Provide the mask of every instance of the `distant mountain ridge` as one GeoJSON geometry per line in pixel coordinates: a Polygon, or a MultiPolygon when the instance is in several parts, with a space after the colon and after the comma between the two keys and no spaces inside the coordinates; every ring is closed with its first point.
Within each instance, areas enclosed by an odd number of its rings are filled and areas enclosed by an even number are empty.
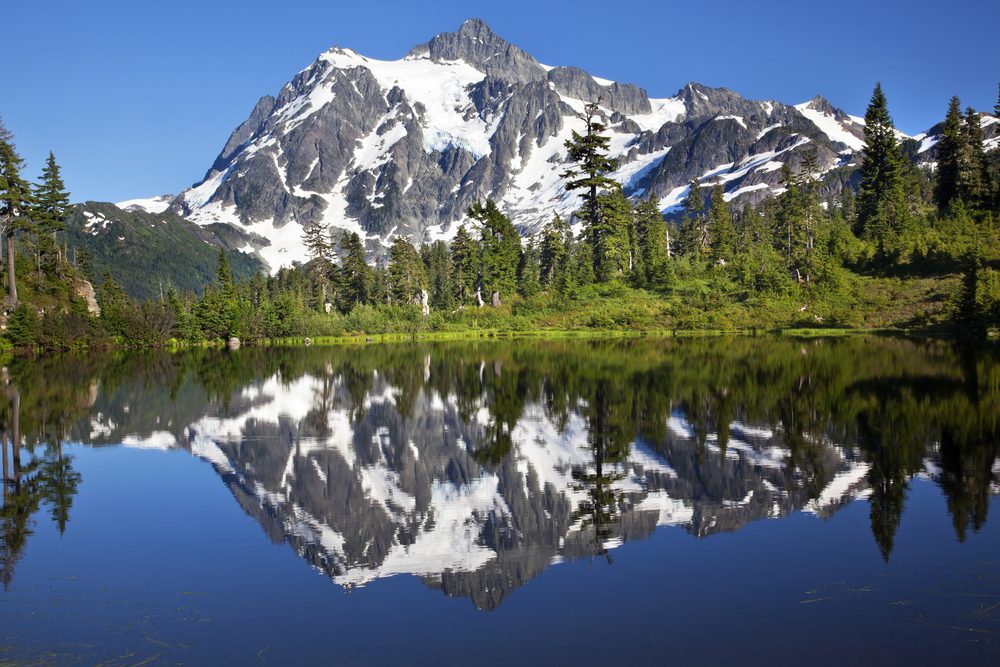
{"type": "MultiPolygon", "coordinates": [[[[159,211],[155,201],[129,204],[125,209],[109,203],[88,202],[75,205],[67,224],[66,235],[70,258],[80,258],[79,251],[85,247],[90,254],[91,272],[99,282],[106,271],[134,298],[146,299],[159,297],[161,293],[171,287],[177,290],[199,292],[214,279],[220,247],[225,248],[233,274],[244,279],[260,272],[265,268],[252,249],[251,238],[242,230],[226,225],[197,225],[165,210],[167,205],[161,199],[159,211]]],[[[267,242],[263,239],[252,239],[257,246],[267,242]]]]}
{"type": "MultiPolygon", "coordinates": [[[[556,214],[569,217],[578,207],[578,197],[564,190],[565,146],[572,131],[582,129],[581,113],[586,102],[599,100],[611,140],[611,155],[621,162],[614,175],[631,198],[654,197],[668,214],[682,202],[692,179],[723,185],[730,200],[754,203],[778,191],[782,164],[798,170],[807,147],[816,151],[826,196],[836,194],[846,181],[863,145],[863,120],[839,110],[821,97],[793,106],[774,101],[751,101],[732,91],[689,83],[670,98],[653,99],[639,86],[596,78],[577,68],[547,66],[497,35],[483,22],[472,18],[454,32],[440,34],[396,61],[371,60],[349,49],[331,48],[284,86],[276,97],[264,96],[230,137],[202,181],[173,198],[168,210],[201,225],[222,223],[235,226],[258,240],[252,246],[272,270],[308,258],[301,237],[302,227],[318,223],[358,232],[376,255],[388,246],[391,237],[399,233],[418,243],[453,236],[472,203],[492,197],[525,235],[535,233],[556,214]]],[[[934,130],[912,138],[900,135],[916,160],[933,160],[934,130]]],[[[983,115],[987,143],[997,143],[1000,126],[994,117],[983,115]]],[[[163,199],[151,203],[123,202],[123,206],[162,206],[163,199]]]]}

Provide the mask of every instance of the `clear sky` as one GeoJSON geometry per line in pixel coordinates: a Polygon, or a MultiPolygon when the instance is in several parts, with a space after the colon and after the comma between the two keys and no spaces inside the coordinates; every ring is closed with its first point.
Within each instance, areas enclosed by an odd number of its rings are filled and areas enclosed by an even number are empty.
{"type": "Polygon", "coordinates": [[[331,45],[345,46],[374,58],[395,59],[439,32],[452,31],[473,15],[487,21],[498,34],[550,65],[575,65],[601,77],[639,84],[655,96],[670,96],[689,81],[730,88],[750,98],[799,103],[819,93],[847,112],[862,115],[876,80],[882,80],[897,127],[913,135],[941,119],[952,94],[981,110],[993,109],[1000,77],[1000,3],[996,0],[883,0],[695,2],[670,0],[621,2],[513,0],[355,1],[172,0],[163,2],[105,0],[6,3],[3,19],[0,112],[28,163],[27,176],[36,179],[48,150],[54,150],[74,199],[116,200],[176,192],[201,179],[232,130],[247,116],[260,95],[272,94],[331,45]]]}

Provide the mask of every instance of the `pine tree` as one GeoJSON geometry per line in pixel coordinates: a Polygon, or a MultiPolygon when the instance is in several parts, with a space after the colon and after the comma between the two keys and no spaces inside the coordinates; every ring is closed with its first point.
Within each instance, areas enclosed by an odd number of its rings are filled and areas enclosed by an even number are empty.
{"type": "Polygon", "coordinates": [[[68,193],[60,174],[60,168],[55,159],[54,154],[50,152],[41,176],[41,182],[34,188],[33,216],[39,238],[41,260],[49,273],[53,272],[62,261],[57,238],[57,234],[64,229],[71,210],[68,193]]]}
{"type": "Polygon", "coordinates": [[[721,184],[716,184],[711,191],[711,202],[709,211],[708,234],[708,240],[711,258],[717,262],[723,262],[731,260],[735,251],[735,230],[733,224],[732,213],[729,205],[725,200],[724,191],[721,184]]]}
{"type": "Polygon", "coordinates": [[[642,284],[648,287],[663,288],[673,281],[672,263],[668,255],[666,223],[655,199],[651,197],[640,203],[635,212],[636,232],[642,269],[642,284]]]}
{"type": "Polygon", "coordinates": [[[421,293],[427,286],[427,279],[423,264],[419,254],[414,246],[405,238],[401,236],[395,236],[390,248],[389,283],[390,296],[393,303],[398,304],[407,304],[414,303],[421,293]]]}
{"type": "Polygon", "coordinates": [[[446,242],[439,240],[421,247],[421,255],[428,278],[429,302],[430,307],[436,310],[451,311],[454,306],[454,293],[452,261],[450,252],[446,242]]]}
{"type": "Polygon", "coordinates": [[[14,307],[18,304],[15,264],[15,236],[18,231],[31,229],[32,225],[29,216],[32,205],[31,186],[19,175],[24,163],[12,144],[12,136],[0,122],[0,227],[3,231],[6,243],[8,297],[10,305],[14,307]]]}
{"type": "Polygon", "coordinates": [[[302,236],[303,242],[307,249],[310,257],[315,261],[322,264],[324,269],[332,263],[332,246],[330,242],[329,229],[329,225],[322,223],[316,223],[303,226],[302,236]]]}
{"type": "Polygon", "coordinates": [[[864,133],[865,143],[860,170],[861,179],[857,201],[859,235],[876,243],[880,256],[884,256],[907,223],[908,215],[903,184],[903,157],[896,139],[893,123],[889,113],[886,99],[880,84],[876,84],[871,101],[866,112],[864,133]]]}
{"type": "Polygon", "coordinates": [[[958,165],[956,183],[957,196],[968,206],[973,209],[978,209],[986,203],[989,192],[989,179],[985,152],[983,146],[983,134],[979,114],[970,106],[966,111],[965,121],[962,127],[961,147],[958,156],[958,165]]]}
{"type": "Polygon", "coordinates": [[[678,253],[694,257],[699,257],[708,251],[707,226],[704,213],[705,203],[704,197],[698,179],[693,179],[690,184],[688,192],[682,206],[683,216],[678,235],[678,253]]]}
{"type": "Polygon", "coordinates": [[[795,180],[795,185],[797,192],[797,217],[799,224],[792,252],[792,269],[801,280],[810,282],[816,270],[816,245],[824,215],[821,205],[815,177],[819,170],[816,149],[810,145],[803,153],[803,158],[800,172],[795,180]]]}
{"type": "Polygon", "coordinates": [[[603,237],[613,233],[602,216],[601,195],[607,190],[616,186],[617,182],[606,175],[617,168],[617,161],[606,156],[611,140],[602,134],[606,129],[606,125],[598,119],[600,101],[585,105],[585,131],[583,135],[573,131],[570,140],[565,142],[569,161],[578,165],[564,172],[562,177],[570,179],[565,186],[568,191],[583,190],[584,207],[577,214],[585,223],[593,255],[593,272],[599,279],[609,273],[602,263],[607,260],[604,253],[607,247],[603,237]]]}
{"type": "Polygon", "coordinates": [[[958,180],[959,162],[963,139],[962,117],[960,107],[960,99],[956,96],[952,96],[942,130],[941,137],[936,147],[937,157],[937,166],[935,173],[934,199],[940,211],[944,213],[958,195],[958,180]]]}
{"type": "Polygon", "coordinates": [[[786,267],[793,272],[797,270],[801,253],[800,248],[803,235],[804,221],[802,195],[799,180],[793,175],[789,166],[785,162],[782,166],[780,179],[784,191],[777,197],[775,218],[776,226],[775,235],[777,248],[784,254],[786,267]]]}
{"type": "Polygon", "coordinates": [[[535,295],[541,290],[540,271],[540,252],[537,243],[532,238],[522,254],[517,278],[518,282],[518,291],[521,296],[529,298],[535,295]]]}
{"type": "Polygon", "coordinates": [[[346,313],[358,305],[369,303],[372,281],[372,271],[366,261],[364,246],[358,234],[354,232],[347,232],[341,236],[339,245],[341,258],[340,283],[338,291],[338,307],[341,311],[346,313]]]}
{"type": "Polygon", "coordinates": [[[513,294],[517,286],[517,271],[521,257],[521,237],[507,216],[500,211],[492,200],[488,200],[484,203],[476,203],[468,209],[467,215],[482,224],[481,231],[480,284],[484,293],[489,295],[492,303],[497,305],[503,295],[513,294]]]}
{"type": "Polygon", "coordinates": [[[473,302],[473,297],[479,294],[479,263],[480,253],[479,244],[469,233],[464,223],[459,228],[451,244],[451,248],[453,276],[453,287],[456,299],[461,306],[473,302]]]}
{"type": "Polygon", "coordinates": [[[626,199],[620,186],[616,182],[607,192],[599,197],[600,215],[598,225],[589,225],[591,243],[596,245],[593,249],[595,281],[601,282],[621,278],[629,273],[634,263],[633,245],[634,233],[634,213],[630,202],[626,199]]]}
{"type": "Polygon", "coordinates": [[[540,252],[540,281],[546,287],[552,287],[558,279],[558,273],[566,269],[566,261],[568,254],[566,243],[567,236],[570,232],[570,226],[557,214],[543,229],[540,252]]]}

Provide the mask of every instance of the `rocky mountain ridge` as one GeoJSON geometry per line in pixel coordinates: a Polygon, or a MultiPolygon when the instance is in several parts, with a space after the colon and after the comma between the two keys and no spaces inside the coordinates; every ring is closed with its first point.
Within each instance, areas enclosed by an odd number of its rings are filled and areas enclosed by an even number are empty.
{"type": "MultiPolygon", "coordinates": [[[[199,224],[226,223],[268,243],[253,246],[272,270],[306,259],[302,227],[319,223],[360,233],[376,256],[387,247],[393,235],[402,234],[419,243],[453,236],[471,203],[492,197],[526,236],[535,233],[556,214],[568,217],[578,208],[579,197],[564,190],[565,141],[584,126],[580,116],[586,103],[598,100],[619,166],[614,175],[632,199],[654,197],[665,214],[677,210],[694,178],[706,186],[721,182],[729,200],[754,203],[778,191],[782,164],[798,170],[805,150],[815,151],[825,194],[834,195],[849,178],[863,144],[863,119],[846,114],[820,96],[800,105],[750,100],[733,91],[689,83],[670,98],[653,99],[639,86],[596,78],[577,68],[547,66],[497,35],[481,20],[469,20],[455,32],[440,34],[396,61],[373,60],[348,49],[334,48],[324,53],[273,96],[263,96],[226,143],[202,181],[173,199],[168,210],[199,224]]],[[[912,138],[900,134],[918,160],[933,160],[934,135],[930,131],[912,138]]],[[[1000,126],[992,116],[983,116],[988,141],[996,142],[1000,126]]]]}

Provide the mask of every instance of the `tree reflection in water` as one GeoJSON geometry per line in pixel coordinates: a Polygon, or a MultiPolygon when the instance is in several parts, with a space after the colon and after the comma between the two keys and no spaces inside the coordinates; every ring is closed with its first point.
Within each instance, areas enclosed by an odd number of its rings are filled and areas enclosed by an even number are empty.
{"type": "Polygon", "coordinates": [[[404,571],[488,609],[559,558],[606,557],[623,541],[647,536],[660,525],[680,525],[698,537],[738,529],[749,522],[802,510],[827,516],[852,499],[868,498],[874,542],[888,561],[913,476],[928,475],[942,488],[959,540],[984,526],[990,497],[1000,489],[1000,366],[995,348],[975,350],[945,342],[884,338],[798,339],[741,337],[730,338],[398,344],[346,347],[157,353],[16,360],[4,377],[4,581],[8,583],[35,514],[43,503],[63,531],[80,478],[61,449],[66,441],[103,445],[143,443],[187,449],[212,463],[235,498],[273,539],[286,541],[304,558],[346,587],[404,571]]]}

